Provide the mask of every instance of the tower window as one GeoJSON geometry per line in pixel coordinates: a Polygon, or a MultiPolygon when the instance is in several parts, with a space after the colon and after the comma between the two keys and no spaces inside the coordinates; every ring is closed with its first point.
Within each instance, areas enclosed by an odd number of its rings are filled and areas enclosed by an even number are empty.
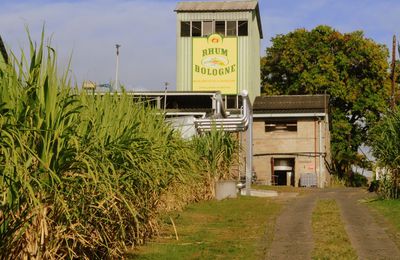
{"type": "Polygon", "coordinates": [[[181,24],[181,37],[189,37],[191,36],[190,31],[190,21],[182,21],[181,24]]]}
{"type": "Polygon", "coordinates": [[[265,132],[296,132],[297,130],[297,121],[295,120],[284,120],[275,119],[277,120],[273,120],[265,121],[265,132]]]}
{"type": "Polygon", "coordinates": [[[215,21],[215,33],[222,34],[220,35],[225,35],[225,21],[215,21]]]}
{"type": "Polygon", "coordinates": [[[235,36],[237,35],[236,31],[237,27],[237,22],[235,21],[227,21],[227,36],[235,36]]]}
{"type": "Polygon", "coordinates": [[[248,21],[181,21],[180,26],[180,37],[206,37],[214,33],[220,34],[224,36],[248,36],[248,21]]]}
{"type": "Polygon", "coordinates": [[[248,36],[248,22],[246,21],[238,21],[238,36],[248,36]]]}
{"type": "Polygon", "coordinates": [[[208,36],[212,34],[213,32],[213,22],[211,21],[203,21],[203,34],[201,35],[206,36],[208,36]]]}
{"type": "Polygon", "coordinates": [[[193,21],[192,24],[192,36],[195,37],[202,36],[202,22],[200,21],[193,21]]]}

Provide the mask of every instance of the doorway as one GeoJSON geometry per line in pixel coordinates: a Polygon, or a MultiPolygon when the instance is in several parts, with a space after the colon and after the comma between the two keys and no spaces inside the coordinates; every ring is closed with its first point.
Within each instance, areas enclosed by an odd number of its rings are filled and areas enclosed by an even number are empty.
{"type": "Polygon", "coordinates": [[[272,158],[272,172],[271,181],[272,185],[285,186],[295,186],[295,178],[294,165],[295,159],[293,158],[272,158]]]}

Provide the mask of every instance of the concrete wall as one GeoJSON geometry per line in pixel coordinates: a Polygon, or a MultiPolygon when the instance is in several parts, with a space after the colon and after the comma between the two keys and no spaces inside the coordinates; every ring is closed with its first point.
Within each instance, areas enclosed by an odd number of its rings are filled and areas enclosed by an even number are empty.
{"type": "Polygon", "coordinates": [[[295,186],[299,185],[301,173],[316,173],[323,188],[329,180],[329,174],[325,165],[324,157],[322,157],[322,167],[320,171],[320,155],[321,151],[329,161],[330,155],[330,137],[328,123],[323,120],[318,120],[318,118],[297,118],[297,132],[278,131],[270,132],[265,132],[265,119],[254,118],[253,128],[254,170],[256,171],[258,180],[266,184],[271,185],[271,180],[272,168],[271,159],[283,158],[294,159],[295,186]],[[320,140],[320,124],[322,132],[320,140]],[[322,148],[320,150],[320,141],[322,148]]]}

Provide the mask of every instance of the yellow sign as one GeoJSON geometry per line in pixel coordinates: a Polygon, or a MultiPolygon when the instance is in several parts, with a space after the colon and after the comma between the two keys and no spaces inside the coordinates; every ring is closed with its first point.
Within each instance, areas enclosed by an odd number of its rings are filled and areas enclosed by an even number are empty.
{"type": "Polygon", "coordinates": [[[213,34],[206,38],[193,38],[193,76],[192,83],[193,91],[221,91],[222,94],[237,94],[237,37],[232,37],[224,38],[218,34],[213,34]]]}

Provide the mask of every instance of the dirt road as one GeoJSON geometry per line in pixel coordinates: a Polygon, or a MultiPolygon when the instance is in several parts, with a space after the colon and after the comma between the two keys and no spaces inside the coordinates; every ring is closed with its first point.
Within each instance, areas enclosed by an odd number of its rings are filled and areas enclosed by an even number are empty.
{"type": "Polygon", "coordinates": [[[376,218],[373,217],[367,206],[358,201],[372,195],[360,189],[345,188],[347,189],[335,189],[317,190],[290,200],[277,220],[275,231],[275,236],[266,259],[310,259],[314,244],[312,235],[311,218],[312,212],[318,198],[330,198],[336,200],[341,211],[341,216],[344,223],[346,231],[353,247],[356,251],[359,259],[400,259],[400,251],[395,244],[389,237],[382,226],[377,223],[376,218]]]}

